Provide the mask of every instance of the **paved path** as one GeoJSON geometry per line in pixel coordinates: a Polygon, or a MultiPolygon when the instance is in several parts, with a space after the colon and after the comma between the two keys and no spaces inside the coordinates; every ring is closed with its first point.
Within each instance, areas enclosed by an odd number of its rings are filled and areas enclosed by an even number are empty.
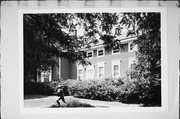
{"type": "MultiPolygon", "coordinates": [[[[71,96],[65,96],[65,99],[67,103],[70,102],[74,101],[78,102],[77,101],[81,103],[90,104],[91,106],[98,107],[138,107],[141,105],[135,104],[126,104],[118,102],[114,102],[104,101],[93,100],[85,99],[75,98],[71,96]]],[[[25,104],[25,108],[40,107],[49,107],[53,105],[54,104],[56,104],[57,96],[49,96],[45,97],[35,98],[30,99],[30,98],[25,99],[24,104],[25,104]]]]}

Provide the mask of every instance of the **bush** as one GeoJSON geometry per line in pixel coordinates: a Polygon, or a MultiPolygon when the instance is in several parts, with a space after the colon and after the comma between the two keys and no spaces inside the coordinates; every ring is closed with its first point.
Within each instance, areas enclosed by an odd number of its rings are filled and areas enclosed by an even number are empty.
{"type": "MultiPolygon", "coordinates": [[[[52,81],[50,82],[28,82],[24,83],[24,94],[32,94],[47,95],[55,95],[55,92],[57,87],[60,82],[56,81],[52,81]]],[[[69,95],[68,88],[65,84],[64,86],[64,94],[65,96],[69,95]]]]}
{"type": "Polygon", "coordinates": [[[121,96],[123,95],[123,91],[122,86],[121,88],[122,82],[120,81],[115,81],[111,79],[108,79],[104,80],[91,80],[79,81],[75,80],[71,81],[68,81],[62,82],[69,86],[69,91],[70,95],[72,95],[79,98],[83,98],[96,100],[113,101],[122,101],[123,98],[121,96]]]}
{"type": "Polygon", "coordinates": [[[117,79],[107,78],[103,80],[86,80],[82,81],[74,80],[69,80],[58,82],[51,82],[39,83],[33,82],[25,83],[24,88],[25,94],[36,94],[49,95],[53,95],[55,91],[58,84],[64,85],[64,92],[65,96],[67,95],[71,95],[78,98],[82,98],[95,100],[112,101],[117,101],[127,103],[143,103],[147,105],[151,104],[160,106],[161,104],[161,81],[158,79],[154,79],[149,77],[145,78],[133,78],[129,76],[117,79]]]}
{"type": "Polygon", "coordinates": [[[83,98],[95,100],[112,101],[117,101],[127,103],[142,103],[147,104],[151,103],[160,104],[161,90],[160,84],[160,80],[150,79],[133,79],[125,77],[124,78],[114,79],[109,78],[102,80],[86,80],[82,81],[74,80],[69,80],[62,82],[62,84],[67,85],[69,93],[75,97],[79,98],[83,98]]]}
{"type": "Polygon", "coordinates": [[[132,80],[134,80],[133,84],[135,84],[135,91],[136,91],[138,96],[139,102],[141,102],[145,104],[149,104],[156,105],[160,106],[161,104],[161,79],[157,78],[157,76],[156,75],[152,75],[148,72],[147,71],[141,72],[139,72],[139,70],[132,69],[127,76],[128,77],[132,80]]]}
{"type": "Polygon", "coordinates": [[[114,83],[115,82],[108,80],[110,81],[102,80],[104,81],[98,80],[93,80],[79,81],[75,80],[73,81],[69,81],[65,82],[68,86],[69,88],[70,95],[72,95],[79,98],[93,99],[96,100],[107,100],[112,101],[116,100],[117,96],[120,92],[118,89],[117,91],[118,87],[117,89],[118,84],[114,83]],[[68,82],[68,84],[67,83],[68,82]]]}
{"type": "Polygon", "coordinates": [[[48,95],[53,95],[55,87],[55,84],[46,82],[43,83],[39,82],[27,82],[25,83],[24,84],[24,94],[33,94],[48,95]]]}

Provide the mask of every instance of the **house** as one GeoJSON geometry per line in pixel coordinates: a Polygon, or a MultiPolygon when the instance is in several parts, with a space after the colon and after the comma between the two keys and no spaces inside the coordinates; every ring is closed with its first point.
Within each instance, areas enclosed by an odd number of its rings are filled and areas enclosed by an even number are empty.
{"type": "Polygon", "coordinates": [[[132,37],[130,38],[125,38],[121,40],[122,45],[122,49],[114,49],[110,51],[105,50],[104,46],[101,44],[94,46],[89,49],[85,49],[87,56],[87,60],[91,62],[91,65],[85,66],[83,66],[77,63],[72,63],[65,59],[61,58],[56,58],[57,64],[59,65],[56,65],[52,66],[51,70],[46,77],[46,78],[41,75],[41,76],[38,81],[54,81],[62,79],[77,79],[79,80],[100,79],[108,77],[117,78],[121,76],[124,76],[130,68],[132,63],[136,60],[135,50],[136,51],[137,50],[137,46],[132,47],[131,43],[135,40],[136,40],[136,37],[132,37]]]}
{"type": "Polygon", "coordinates": [[[132,38],[122,39],[122,49],[114,49],[110,51],[105,50],[104,46],[102,45],[91,47],[91,49],[86,51],[88,59],[87,60],[91,62],[91,65],[86,66],[78,65],[77,63],[77,76],[73,78],[75,78],[81,80],[95,79],[110,78],[108,77],[117,78],[123,76],[124,76],[131,67],[131,66],[136,59],[136,56],[135,51],[137,50],[137,46],[133,47],[131,46],[132,42],[137,38],[136,37],[132,38]]]}

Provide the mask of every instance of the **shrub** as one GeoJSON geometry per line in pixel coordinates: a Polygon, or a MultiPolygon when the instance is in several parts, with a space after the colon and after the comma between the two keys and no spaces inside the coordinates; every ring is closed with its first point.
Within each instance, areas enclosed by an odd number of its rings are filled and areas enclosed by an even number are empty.
{"type": "Polygon", "coordinates": [[[52,95],[54,91],[53,86],[48,83],[33,82],[28,82],[24,83],[24,94],[37,94],[48,95],[52,95]]]}
{"type": "MultiPolygon", "coordinates": [[[[53,81],[49,82],[28,82],[24,83],[24,94],[32,94],[47,95],[54,95],[57,87],[60,82],[56,81],[53,81]]],[[[65,96],[69,95],[67,84],[63,84],[64,86],[64,94],[65,96]]]]}
{"type": "Polygon", "coordinates": [[[33,82],[25,83],[25,87],[24,85],[25,90],[25,94],[36,94],[49,95],[53,95],[55,91],[57,86],[59,83],[63,85],[64,85],[64,94],[67,95],[71,95],[75,97],[89,99],[95,100],[112,101],[117,101],[127,103],[140,103],[157,105],[161,105],[161,82],[159,79],[155,79],[150,77],[144,78],[135,78],[128,76],[127,77],[123,77],[118,79],[107,78],[103,80],[86,80],[82,81],[74,80],[69,80],[58,82],[53,82],[37,83],[33,82]]]}
{"type": "Polygon", "coordinates": [[[69,89],[69,94],[79,98],[93,99],[96,100],[104,100],[113,101],[119,99],[120,99],[119,96],[121,94],[122,90],[119,85],[120,85],[121,82],[115,82],[114,80],[111,79],[107,80],[91,80],[79,81],[75,80],[71,81],[67,81],[63,82],[64,84],[68,85],[69,89]]]}
{"type": "Polygon", "coordinates": [[[133,79],[126,77],[122,78],[116,79],[107,78],[103,80],[86,80],[82,81],[74,80],[69,80],[62,82],[62,84],[67,85],[69,93],[75,97],[82,98],[97,100],[110,101],[117,101],[127,103],[143,103],[147,104],[151,103],[160,104],[160,100],[161,94],[160,95],[161,89],[160,84],[160,80],[154,79],[133,79]]]}
{"type": "Polygon", "coordinates": [[[132,69],[127,76],[128,77],[132,80],[134,80],[133,84],[135,84],[135,88],[134,88],[137,93],[139,102],[141,102],[145,104],[150,104],[150,103],[154,105],[155,103],[155,105],[159,105],[160,107],[161,103],[161,79],[158,79],[156,75],[152,75],[148,72],[147,71],[141,72],[137,71],[139,70],[132,69]]]}

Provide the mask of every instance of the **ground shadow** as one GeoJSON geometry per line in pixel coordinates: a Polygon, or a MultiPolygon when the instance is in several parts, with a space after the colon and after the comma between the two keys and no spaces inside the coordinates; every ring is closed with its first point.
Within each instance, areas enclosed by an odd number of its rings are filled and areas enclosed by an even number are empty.
{"type": "Polygon", "coordinates": [[[48,95],[26,95],[25,94],[24,99],[35,99],[44,98],[48,97],[48,95]]]}

